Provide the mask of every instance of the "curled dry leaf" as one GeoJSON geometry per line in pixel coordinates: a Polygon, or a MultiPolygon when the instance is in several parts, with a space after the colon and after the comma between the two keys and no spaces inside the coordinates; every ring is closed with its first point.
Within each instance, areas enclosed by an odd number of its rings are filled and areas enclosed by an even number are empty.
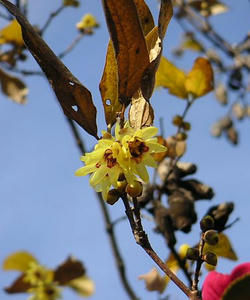
{"type": "Polygon", "coordinates": [[[26,95],[27,97],[28,92],[28,88],[27,87],[21,80],[16,77],[11,75],[0,69],[0,80],[1,88],[3,93],[14,101],[20,104],[25,104],[27,100],[26,95]]]}
{"type": "Polygon", "coordinates": [[[152,270],[145,274],[139,276],[138,279],[140,280],[144,280],[146,285],[146,289],[149,291],[158,291],[159,293],[163,293],[167,284],[167,277],[165,276],[161,276],[155,267],[152,270]]]}
{"type": "Polygon", "coordinates": [[[152,125],[153,123],[154,117],[154,113],[152,107],[148,101],[146,101],[142,94],[140,89],[139,89],[136,95],[137,97],[133,96],[131,106],[129,112],[129,118],[130,126],[137,129],[152,125]]]}
{"type": "Polygon", "coordinates": [[[0,0],[1,3],[5,6],[12,15],[14,15],[21,26],[23,38],[27,47],[38,63],[49,81],[55,93],[66,116],[74,120],[90,134],[97,138],[96,113],[96,109],[93,103],[91,94],[89,90],[81,84],[58,58],[36,31],[30,24],[15,5],[6,0],[0,0]]]}

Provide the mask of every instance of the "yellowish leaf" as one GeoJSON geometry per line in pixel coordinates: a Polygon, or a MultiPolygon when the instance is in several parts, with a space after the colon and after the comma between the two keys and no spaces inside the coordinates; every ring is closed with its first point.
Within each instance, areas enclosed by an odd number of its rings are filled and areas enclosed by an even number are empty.
{"type": "Polygon", "coordinates": [[[7,73],[0,69],[0,80],[1,88],[3,93],[14,101],[20,104],[24,104],[27,100],[26,97],[28,93],[28,89],[26,85],[19,79],[18,78],[7,73]]]}
{"type": "Polygon", "coordinates": [[[232,260],[236,261],[238,259],[236,254],[234,250],[228,237],[223,233],[219,233],[219,242],[215,245],[213,246],[206,243],[204,247],[204,253],[208,251],[215,253],[217,256],[226,258],[232,260]]]}
{"type": "Polygon", "coordinates": [[[156,73],[156,80],[155,87],[163,87],[168,89],[170,93],[180,98],[184,98],[185,99],[187,98],[187,94],[185,86],[186,76],[186,75],[182,70],[178,68],[168,60],[164,57],[162,57],[160,63],[159,67],[156,73]]]}
{"type": "Polygon", "coordinates": [[[5,27],[1,30],[0,31],[0,44],[4,44],[11,43],[15,44],[19,46],[23,46],[24,44],[24,42],[22,36],[21,27],[15,18],[13,21],[12,21],[5,27]]]}
{"type": "Polygon", "coordinates": [[[12,254],[5,259],[3,263],[3,269],[6,270],[12,270],[24,272],[27,270],[31,262],[37,262],[37,260],[29,253],[25,251],[21,251],[12,254]]]}
{"type": "Polygon", "coordinates": [[[116,121],[117,113],[121,111],[122,105],[118,98],[118,71],[116,58],[112,41],[109,41],[106,58],[106,61],[101,81],[99,86],[102,98],[103,106],[104,106],[106,123],[108,126],[110,123],[111,127],[116,121]]]}
{"type": "Polygon", "coordinates": [[[83,277],[80,277],[71,281],[70,280],[69,286],[73,289],[80,295],[84,297],[88,297],[92,295],[95,291],[95,286],[94,282],[90,278],[86,276],[81,276],[83,277]]]}
{"type": "Polygon", "coordinates": [[[191,94],[196,98],[200,97],[206,94],[212,90],[213,90],[213,71],[210,62],[205,58],[200,57],[195,60],[192,70],[188,73],[185,83],[186,92],[191,94]]]}

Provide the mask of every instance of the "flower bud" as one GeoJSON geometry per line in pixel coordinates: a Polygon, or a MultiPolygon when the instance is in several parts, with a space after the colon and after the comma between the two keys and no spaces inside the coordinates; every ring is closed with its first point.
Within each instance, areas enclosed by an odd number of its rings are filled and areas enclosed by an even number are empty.
{"type": "Polygon", "coordinates": [[[128,196],[134,197],[138,197],[142,195],[143,186],[141,182],[137,181],[134,181],[134,183],[129,185],[129,184],[127,185],[126,190],[126,192],[130,195],[128,196]]]}
{"type": "Polygon", "coordinates": [[[173,125],[177,126],[181,126],[183,122],[183,119],[180,115],[176,115],[174,116],[172,121],[173,125]]]}
{"type": "Polygon", "coordinates": [[[203,260],[207,263],[213,266],[216,266],[217,264],[217,255],[215,253],[211,252],[206,252],[204,256],[203,255],[203,260]]]}
{"type": "Polygon", "coordinates": [[[207,232],[206,231],[214,228],[214,220],[211,216],[207,215],[208,216],[203,217],[201,221],[200,222],[200,227],[203,232],[207,232]]]}
{"type": "Polygon", "coordinates": [[[192,260],[198,260],[199,256],[199,250],[196,248],[188,248],[186,254],[186,258],[192,260]]]}
{"type": "Polygon", "coordinates": [[[111,205],[112,205],[117,202],[120,197],[120,193],[115,189],[113,189],[108,192],[108,193],[106,202],[111,205]]]}
{"type": "Polygon", "coordinates": [[[179,132],[176,136],[177,141],[185,141],[187,138],[187,134],[184,132],[179,132]]]}
{"type": "Polygon", "coordinates": [[[185,131],[189,131],[191,128],[191,124],[188,122],[183,122],[182,127],[185,131]]]}
{"type": "Polygon", "coordinates": [[[204,235],[204,239],[206,243],[213,246],[217,244],[219,240],[219,236],[217,232],[214,230],[209,230],[205,232],[204,235]]]}
{"type": "Polygon", "coordinates": [[[119,192],[119,193],[123,194],[125,191],[127,185],[127,181],[125,179],[123,180],[118,180],[117,183],[117,189],[119,192]]]}

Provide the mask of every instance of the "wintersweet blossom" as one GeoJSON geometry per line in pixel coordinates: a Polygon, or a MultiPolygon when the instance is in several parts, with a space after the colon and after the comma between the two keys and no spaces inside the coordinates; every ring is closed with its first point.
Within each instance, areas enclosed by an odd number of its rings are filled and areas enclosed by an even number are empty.
{"type": "Polygon", "coordinates": [[[249,286],[250,280],[250,261],[239,265],[233,269],[230,274],[224,274],[214,271],[210,272],[207,276],[204,282],[202,290],[202,300],[220,300],[224,299],[237,300],[250,300],[250,284],[249,286]]]}
{"type": "Polygon", "coordinates": [[[93,151],[82,156],[81,159],[85,164],[85,166],[77,170],[75,174],[78,176],[84,176],[91,173],[90,182],[97,192],[102,192],[102,196],[106,200],[109,191],[111,187],[117,188],[117,182],[120,176],[124,175],[129,185],[133,185],[135,181],[139,177],[145,182],[149,181],[149,176],[145,166],[157,167],[157,164],[152,155],[152,154],[166,151],[166,147],[159,144],[155,136],[158,130],[156,127],[149,127],[136,130],[129,126],[128,121],[122,129],[117,121],[114,137],[106,131],[102,131],[103,137],[98,142],[93,151]]]}

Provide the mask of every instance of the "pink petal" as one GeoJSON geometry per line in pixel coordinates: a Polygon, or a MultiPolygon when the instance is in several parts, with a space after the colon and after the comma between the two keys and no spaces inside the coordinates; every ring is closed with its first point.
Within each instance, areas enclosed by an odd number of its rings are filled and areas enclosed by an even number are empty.
{"type": "Polygon", "coordinates": [[[225,290],[229,285],[232,282],[238,278],[244,275],[249,273],[250,275],[250,262],[248,262],[239,265],[232,270],[231,274],[224,274],[214,271],[210,272],[207,276],[203,284],[202,293],[202,300],[220,300],[225,290]]]}

